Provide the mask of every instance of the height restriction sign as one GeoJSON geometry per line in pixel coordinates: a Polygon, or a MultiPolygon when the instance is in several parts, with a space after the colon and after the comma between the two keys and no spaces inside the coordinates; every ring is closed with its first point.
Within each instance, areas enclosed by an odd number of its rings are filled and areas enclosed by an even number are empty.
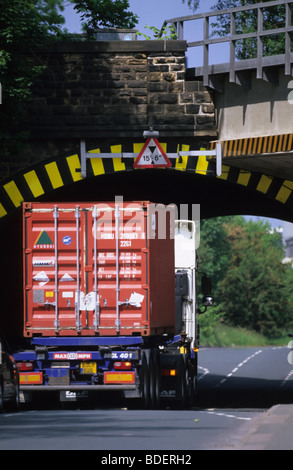
{"type": "Polygon", "coordinates": [[[144,146],[138,156],[133,166],[135,168],[167,168],[173,166],[156,138],[148,138],[144,146]]]}

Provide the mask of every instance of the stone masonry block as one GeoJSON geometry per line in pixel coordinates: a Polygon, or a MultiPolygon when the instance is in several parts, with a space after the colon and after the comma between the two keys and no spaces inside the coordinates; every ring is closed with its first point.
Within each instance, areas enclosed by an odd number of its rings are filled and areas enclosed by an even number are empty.
{"type": "MultiPolygon", "coordinates": [[[[214,108],[211,93],[203,86],[201,81],[185,81],[186,61],[186,41],[134,41],[127,43],[123,41],[89,43],[83,42],[71,44],[67,42],[49,52],[46,50],[41,58],[49,66],[35,86],[31,102],[29,119],[35,136],[41,135],[44,140],[48,134],[57,140],[62,138],[63,132],[72,133],[73,138],[91,130],[97,134],[102,133],[115,139],[124,133],[136,132],[144,127],[148,128],[151,123],[173,136],[173,130],[183,129],[185,135],[189,132],[192,137],[197,129],[212,128],[215,124],[214,108]]],[[[51,148],[52,155],[56,149],[51,148]]]]}
{"type": "Polygon", "coordinates": [[[149,83],[148,87],[148,91],[151,93],[156,93],[167,92],[167,83],[160,82],[156,82],[154,83],[149,83]]]}
{"type": "Polygon", "coordinates": [[[180,95],[180,103],[193,103],[193,101],[194,95],[191,93],[183,93],[181,94],[180,95]]]}
{"type": "Polygon", "coordinates": [[[164,94],[159,94],[157,98],[158,98],[158,103],[161,104],[177,104],[178,100],[178,96],[176,94],[162,93],[164,94]]]}

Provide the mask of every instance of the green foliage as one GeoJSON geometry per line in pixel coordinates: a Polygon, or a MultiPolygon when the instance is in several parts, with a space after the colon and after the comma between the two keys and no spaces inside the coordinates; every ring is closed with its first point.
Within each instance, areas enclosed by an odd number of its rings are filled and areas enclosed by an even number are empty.
{"type": "Polygon", "coordinates": [[[209,341],[214,337],[216,330],[218,326],[221,321],[223,313],[220,306],[214,306],[207,309],[205,313],[199,316],[200,334],[201,342],[202,344],[202,339],[205,339],[205,344],[209,346],[209,341]]]}
{"type": "MultiPolygon", "coordinates": [[[[225,224],[230,223],[232,219],[229,217],[220,217],[201,221],[201,236],[199,252],[199,259],[200,271],[206,272],[213,279],[213,295],[215,299],[220,299],[220,284],[227,271],[231,256],[231,247],[229,243],[227,243],[227,233],[225,228],[225,224]]],[[[239,224],[244,223],[244,218],[233,218],[234,222],[239,224]]]]}
{"type": "Polygon", "coordinates": [[[226,218],[203,221],[201,232],[201,244],[199,250],[199,259],[205,262],[199,269],[210,274],[213,280],[213,297],[223,320],[227,323],[234,326],[251,329],[271,338],[280,336],[284,331],[292,326],[293,289],[292,285],[293,275],[292,267],[283,266],[284,251],[281,236],[276,231],[272,232],[269,225],[262,222],[246,222],[243,217],[226,218]]]}
{"type": "MultiPolygon", "coordinates": [[[[1,126],[0,130],[1,156],[2,160],[16,158],[23,152],[23,145],[29,136],[26,130],[26,106],[31,96],[31,90],[34,83],[42,71],[46,68],[38,56],[39,47],[48,48],[52,42],[71,38],[61,26],[66,22],[62,15],[65,0],[0,0],[0,79],[2,94],[2,103],[0,107],[1,126]]],[[[89,34],[93,28],[104,27],[132,28],[138,23],[138,16],[129,10],[129,0],[69,0],[85,22],[85,29],[89,34]]],[[[181,0],[187,2],[190,7],[196,8],[199,0],[181,0]]],[[[164,39],[175,38],[174,31],[170,30],[170,35],[166,30],[163,35],[164,39]]],[[[153,33],[157,36],[158,32],[153,27],[153,33]]]]}
{"type": "Polygon", "coordinates": [[[194,12],[198,8],[200,1],[201,0],[182,0],[182,3],[187,3],[187,4],[194,12]]]}
{"type": "Polygon", "coordinates": [[[132,28],[138,23],[138,16],[132,12],[128,11],[129,5],[129,0],[70,0],[74,4],[74,8],[81,16],[82,20],[85,20],[84,29],[89,33],[93,30],[95,30],[100,27],[132,28]]]}
{"type": "MultiPolygon", "coordinates": [[[[264,30],[280,28],[285,27],[285,5],[278,5],[263,9],[263,25],[264,30]]],[[[236,28],[236,34],[253,33],[257,31],[258,17],[257,10],[248,10],[246,11],[237,13],[235,18],[236,28]]],[[[279,54],[283,54],[285,50],[285,34],[271,34],[273,35],[263,37],[263,55],[266,56],[279,54]]],[[[236,58],[240,60],[246,59],[255,58],[257,54],[257,38],[246,38],[236,41],[236,58]]],[[[230,34],[230,15],[217,16],[217,22],[212,24],[213,30],[213,36],[226,36],[230,34]]],[[[259,0],[218,0],[216,5],[211,9],[219,10],[255,4],[260,3],[259,0]]]]}
{"type": "MultiPolygon", "coordinates": [[[[159,39],[159,40],[166,39],[170,39],[175,40],[177,39],[177,35],[175,27],[169,25],[164,27],[161,29],[159,29],[153,26],[149,27],[151,26],[146,25],[145,28],[148,29],[153,32],[153,39],[159,39]]],[[[152,39],[150,36],[140,32],[136,32],[138,36],[143,36],[145,40],[149,40],[152,39]]]]}
{"type": "Polygon", "coordinates": [[[200,342],[201,346],[216,347],[262,347],[274,345],[279,346],[286,346],[288,343],[288,337],[286,336],[275,339],[270,339],[257,332],[244,328],[230,326],[222,323],[218,323],[213,330],[212,334],[206,335],[204,330],[201,327],[201,337],[200,342]]]}

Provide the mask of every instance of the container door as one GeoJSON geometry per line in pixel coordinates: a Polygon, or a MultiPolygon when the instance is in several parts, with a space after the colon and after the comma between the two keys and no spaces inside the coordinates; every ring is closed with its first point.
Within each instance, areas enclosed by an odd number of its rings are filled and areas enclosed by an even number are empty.
{"type": "Polygon", "coordinates": [[[84,327],[80,314],[80,305],[83,299],[82,292],[85,288],[84,270],[85,221],[86,213],[77,207],[67,207],[66,209],[55,206],[54,209],[35,209],[25,214],[24,222],[25,242],[25,326],[24,324],[26,337],[34,334],[51,335],[55,333],[62,334],[74,334],[84,327]]]}
{"type": "Polygon", "coordinates": [[[89,231],[89,242],[92,268],[91,275],[88,280],[89,286],[93,300],[93,329],[103,335],[112,335],[119,334],[130,335],[134,333],[147,334],[149,322],[148,289],[148,258],[145,209],[140,205],[136,204],[128,205],[105,206],[101,205],[93,207],[91,231],[89,231]]]}
{"type": "Polygon", "coordinates": [[[86,224],[87,212],[78,206],[72,207],[70,211],[60,209],[58,215],[57,223],[58,243],[57,257],[58,269],[58,294],[57,298],[58,318],[58,330],[64,334],[80,333],[82,329],[87,328],[86,317],[81,315],[81,310],[83,306],[84,294],[86,289],[85,278],[85,267],[86,261],[85,254],[86,224]]]}
{"type": "Polygon", "coordinates": [[[104,203],[95,205],[81,204],[77,206],[69,204],[34,204],[24,215],[25,243],[24,247],[25,307],[25,336],[40,334],[47,336],[56,335],[85,335],[148,334],[149,322],[149,297],[148,292],[149,280],[149,256],[147,244],[145,208],[140,204],[117,205],[104,203]]]}

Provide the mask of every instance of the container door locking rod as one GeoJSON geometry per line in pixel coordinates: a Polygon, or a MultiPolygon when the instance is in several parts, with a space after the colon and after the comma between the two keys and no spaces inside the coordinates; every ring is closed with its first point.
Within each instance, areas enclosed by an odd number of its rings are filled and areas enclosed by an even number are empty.
{"type": "Polygon", "coordinates": [[[76,224],[76,253],[77,281],[77,286],[75,304],[76,326],[77,331],[79,332],[81,327],[80,320],[80,270],[79,257],[80,259],[79,252],[79,223],[80,215],[79,206],[76,206],[75,212],[76,224]]]}
{"type": "Polygon", "coordinates": [[[116,246],[116,330],[118,334],[120,331],[120,320],[119,301],[120,294],[119,275],[119,218],[120,214],[119,207],[117,204],[115,207],[115,224],[116,246]]]}
{"type": "Polygon", "coordinates": [[[92,214],[92,216],[94,220],[94,283],[95,305],[95,312],[93,326],[94,326],[94,330],[97,331],[99,326],[99,323],[100,309],[98,292],[97,277],[97,262],[98,264],[97,255],[97,241],[98,233],[97,235],[98,221],[98,215],[97,208],[95,205],[92,214]]]}
{"type": "Polygon", "coordinates": [[[54,220],[54,230],[55,238],[54,242],[55,250],[55,291],[54,289],[55,295],[55,318],[54,325],[56,333],[58,333],[59,329],[58,308],[58,222],[57,224],[59,215],[57,206],[54,206],[54,210],[53,214],[54,220]]]}

